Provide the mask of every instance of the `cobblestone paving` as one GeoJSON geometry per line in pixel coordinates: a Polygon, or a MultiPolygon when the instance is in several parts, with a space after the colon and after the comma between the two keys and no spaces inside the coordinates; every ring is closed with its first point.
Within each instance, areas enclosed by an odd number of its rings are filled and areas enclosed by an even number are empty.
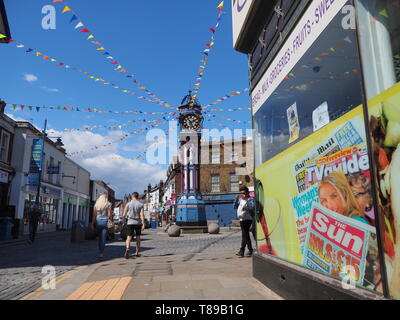
{"type": "MultiPolygon", "coordinates": [[[[50,265],[55,267],[58,276],[79,266],[93,264],[98,262],[97,241],[88,241],[78,244],[71,244],[69,233],[52,238],[38,239],[34,245],[20,244],[14,246],[0,247],[0,300],[7,300],[18,299],[38,288],[44,276],[42,272],[43,266],[50,265]]],[[[171,238],[160,229],[158,230],[146,230],[142,237],[141,252],[143,256],[151,257],[188,254],[188,258],[197,253],[236,252],[240,246],[241,232],[223,232],[218,235],[201,234],[183,235],[178,238],[171,238]]],[[[124,252],[124,242],[117,240],[107,243],[105,255],[108,260],[121,258],[124,252]]]]}

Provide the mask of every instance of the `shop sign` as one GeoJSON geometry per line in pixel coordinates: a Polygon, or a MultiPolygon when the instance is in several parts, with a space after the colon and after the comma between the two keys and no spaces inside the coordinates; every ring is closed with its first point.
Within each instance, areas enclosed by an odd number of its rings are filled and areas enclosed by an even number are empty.
{"type": "Polygon", "coordinates": [[[253,113],[254,115],[276,89],[283,80],[290,72],[307,51],[346,3],[348,0],[328,0],[324,1],[312,1],[310,6],[301,19],[263,76],[255,88],[252,92],[252,101],[253,113]]]}
{"type": "Polygon", "coordinates": [[[233,40],[234,47],[236,44],[239,38],[240,34],[243,29],[249,12],[254,0],[232,0],[232,8],[233,40]]]}
{"type": "Polygon", "coordinates": [[[0,183],[8,183],[8,179],[9,175],[8,173],[0,170],[0,183]]]}

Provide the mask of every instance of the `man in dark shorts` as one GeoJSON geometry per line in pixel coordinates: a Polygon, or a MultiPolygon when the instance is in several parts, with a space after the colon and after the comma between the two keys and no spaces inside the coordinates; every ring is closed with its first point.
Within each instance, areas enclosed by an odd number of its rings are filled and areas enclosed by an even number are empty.
{"type": "Polygon", "coordinates": [[[139,251],[140,247],[141,241],[140,242],[141,232],[145,230],[144,221],[144,207],[142,203],[138,200],[139,194],[135,191],[132,195],[132,199],[125,208],[124,213],[124,217],[128,216],[127,217],[128,221],[127,222],[127,231],[126,248],[124,257],[129,260],[130,254],[130,243],[134,234],[136,237],[136,249],[135,256],[140,257],[139,251]]]}

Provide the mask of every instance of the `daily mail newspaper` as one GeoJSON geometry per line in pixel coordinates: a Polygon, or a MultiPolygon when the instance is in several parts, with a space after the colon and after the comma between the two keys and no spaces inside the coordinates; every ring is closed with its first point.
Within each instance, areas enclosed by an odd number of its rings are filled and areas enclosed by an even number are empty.
{"type": "Polygon", "coordinates": [[[313,270],[341,278],[344,278],[350,271],[350,276],[354,276],[354,283],[362,285],[364,278],[369,241],[370,234],[375,232],[374,228],[365,223],[356,220],[336,213],[316,203],[313,207],[308,228],[303,257],[303,265],[313,270]]]}

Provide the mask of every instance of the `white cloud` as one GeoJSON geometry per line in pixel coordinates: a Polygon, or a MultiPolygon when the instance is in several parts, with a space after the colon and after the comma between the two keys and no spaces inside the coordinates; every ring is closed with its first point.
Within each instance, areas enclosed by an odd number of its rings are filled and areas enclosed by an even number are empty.
{"type": "MultiPolygon", "coordinates": [[[[117,197],[121,198],[126,194],[136,191],[140,193],[147,188],[148,183],[157,184],[163,179],[165,180],[165,170],[160,166],[153,166],[139,161],[126,158],[118,155],[118,149],[122,147],[119,142],[89,153],[83,153],[79,157],[70,157],[91,173],[91,179],[102,180],[107,183],[111,182],[110,187],[116,191],[117,197]]],[[[121,131],[110,131],[107,136],[90,132],[63,132],[52,130],[49,132],[51,136],[61,136],[67,153],[76,152],[90,149],[94,146],[100,146],[116,140],[125,134],[121,131]]],[[[142,151],[145,149],[140,149],[137,151],[142,151]]]]}
{"type": "Polygon", "coordinates": [[[6,115],[15,121],[29,121],[29,120],[15,116],[16,115],[6,113],[6,115]]]}
{"type": "Polygon", "coordinates": [[[105,153],[105,154],[76,161],[79,163],[85,168],[91,172],[92,179],[100,179],[106,182],[111,182],[110,187],[116,191],[117,197],[121,198],[126,194],[136,191],[142,193],[150,182],[153,185],[158,183],[165,178],[165,170],[160,167],[154,166],[135,160],[128,159],[112,153],[105,153]]]}
{"type": "Polygon", "coordinates": [[[38,77],[32,74],[28,74],[26,73],[25,72],[24,77],[23,79],[28,82],[34,82],[38,80],[38,77]]]}
{"type": "Polygon", "coordinates": [[[60,92],[60,90],[55,88],[49,88],[45,86],[42,86],[41,88],[46,91],[49,92],[60,92]]]}

